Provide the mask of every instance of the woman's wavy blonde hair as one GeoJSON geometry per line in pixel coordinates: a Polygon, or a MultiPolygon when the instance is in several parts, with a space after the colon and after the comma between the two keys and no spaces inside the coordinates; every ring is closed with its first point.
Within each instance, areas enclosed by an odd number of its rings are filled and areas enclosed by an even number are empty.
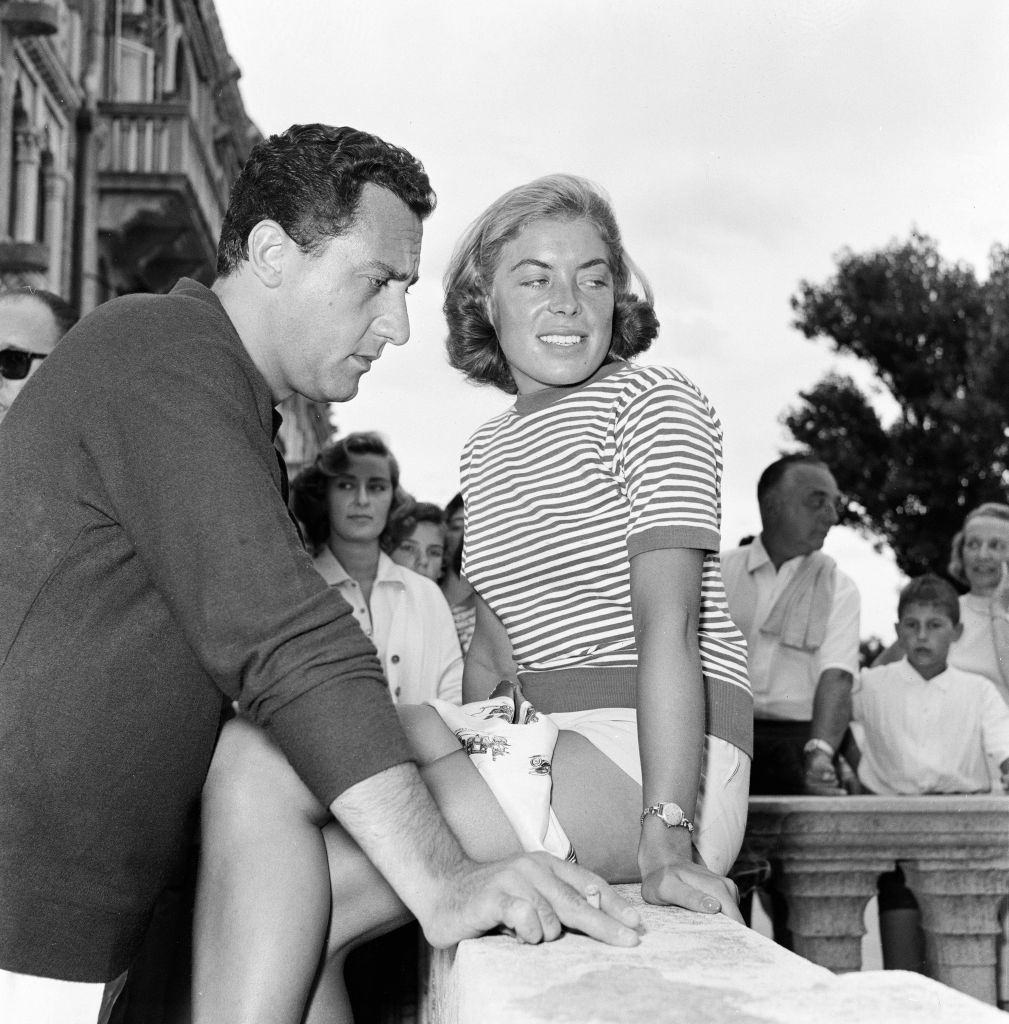
{"type": "Polygon", "coordinates": [[[950,577],[962,585],[969,586],[963,567],[963,549],[966,528],[969,522],[975,518],[984,516],[1001,520],[1009,524],[1009,505],[993,502],[987,502],[970,511],[966,516],[959,532],[954,536],[951,546],[950,560],[947,571],[950,577]]]}
{"type": "Polygon", "coordinates": [[[596,228],[611,257],[615,299],[610,357],[624,359],[645,351],[659,332],[650,285],[624,251],[619,230],[610,202],[600,187],[585,179],[571,174],[556,174],[543,177],[505,193],[471,224],[458,243],[444,278],[445,299],[443,308],[449,331],[446,343],[450,364],[464,373],[472,382],[490,384],[511,395],[518,391],[489,317],[489,292],[503,249],[523,228],[539,220],[589,220],[596,228]],[[630,290],[635,279],[642,290],[643,300],[630,290]]]}

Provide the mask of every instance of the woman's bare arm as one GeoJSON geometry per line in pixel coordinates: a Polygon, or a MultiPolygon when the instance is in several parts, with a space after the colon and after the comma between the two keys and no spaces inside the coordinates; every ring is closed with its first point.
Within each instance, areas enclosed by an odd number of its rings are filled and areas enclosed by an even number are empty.
{"type": "Polygon", "coordinates": [[[480,595],[475,595],[476,611],[474,634],[465,659],[463,682],[463,703],[487,698],[500,681],[507,679],[516,681],[517,671],[510,641],[504,626],[480,595]]]}

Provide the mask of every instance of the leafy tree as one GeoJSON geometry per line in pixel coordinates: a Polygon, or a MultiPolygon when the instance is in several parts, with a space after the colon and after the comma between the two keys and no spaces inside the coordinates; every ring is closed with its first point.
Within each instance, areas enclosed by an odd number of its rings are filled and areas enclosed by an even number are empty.
{"type": "Polygon", "coordinates": [[[969,265],[944,261],[931,238],[914,230],[909,240],[861,255],[846,249],[836,257],[837,273],[822,286],[803,281],[792,301],[796,326],[810,339],[827,338],[835,351],[853,355],[867,363],[900,410],[892,423],[883,424],[869,396],[849,377],[831,373],[800,397],[801,403],[787,411],[783,420],[796,440],[823,457],[850,501],[844,521],[869,537],[890,544],[901,569],[912,576],[928,570],[945,574],[950,542],[967,511],[984,501],[1006,501],[1009,463],[1009,250],[997,245],[991,250],[989,279],[981,283],[969,265]]]}

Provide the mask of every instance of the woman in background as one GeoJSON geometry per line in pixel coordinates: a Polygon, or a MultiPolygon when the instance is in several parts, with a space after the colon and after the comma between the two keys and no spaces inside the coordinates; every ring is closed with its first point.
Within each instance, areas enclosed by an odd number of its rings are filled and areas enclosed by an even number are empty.
{"type": "Polygon", "coordinates": [[[382,549],[383,541],[388,544],[388,526],[402,502],[398,464],[383,440],[376,433],[352,433],[325,448],[311,466],[301,472],[292,483],[291,505],[306,534],[316,569],[348,602],[362,628],[375,645],[395,702],[415,704],[435,697],[458,704],[461,695],[462,657],[450,613],[435,583],[396,564],[382,549]]]}
{"type": "Polygon", "coordinates": [[[446,543],[444,515],[438,505],[427,502],[417,502],[410,497],[395,514],[390,517],[386,549],[394,562],[438,583],[442,577],[446,543]]]}

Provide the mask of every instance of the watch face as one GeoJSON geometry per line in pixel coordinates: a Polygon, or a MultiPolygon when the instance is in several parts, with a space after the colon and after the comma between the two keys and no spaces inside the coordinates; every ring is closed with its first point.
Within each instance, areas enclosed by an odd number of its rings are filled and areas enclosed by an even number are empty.
{"type": "Polygon", "coordinates": [[[664,823],[670,827],[674,827],[680,824],[684,819],[684,815],[682,809],[676,803],[667,803],[663,805],[659,816],[664,823]]]}

